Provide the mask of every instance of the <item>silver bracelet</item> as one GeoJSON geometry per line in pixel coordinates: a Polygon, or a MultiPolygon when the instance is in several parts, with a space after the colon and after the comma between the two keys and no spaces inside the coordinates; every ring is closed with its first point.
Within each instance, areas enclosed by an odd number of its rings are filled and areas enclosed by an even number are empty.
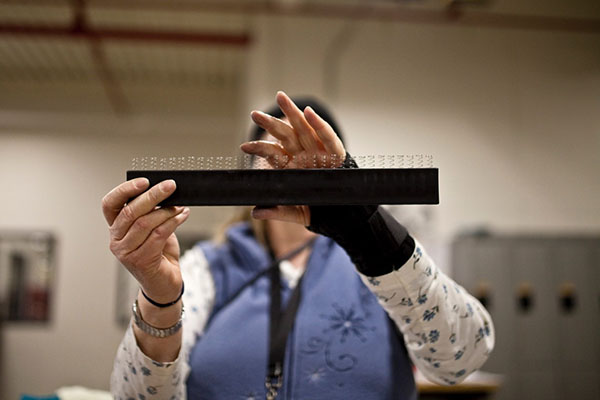
{"type": "Polygon", "coordinates": [[[146,333],[154,337],[163,338],[171,336],[178,332],[181,328],[185,314],[183,304],[182,305],[181,314],[178,322],[170,327],[162,329],[150,325],[144,321],[141,315],[139,308],[138,300],[136,299],[133,303],[132,308],[133,316],[135,325],[141,330],[146,333]]]}

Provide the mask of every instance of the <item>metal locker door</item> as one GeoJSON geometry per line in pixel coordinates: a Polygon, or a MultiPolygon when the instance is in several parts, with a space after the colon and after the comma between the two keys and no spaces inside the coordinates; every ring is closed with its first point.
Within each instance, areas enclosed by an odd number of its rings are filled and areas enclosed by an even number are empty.
{"type": "Polygon", "coordinates": [[[561,393],[563,398],[575,398],[583,400],[596,400],[600,398],[599,384],[595,377],[597,371],[600,348],[599,339],[600,335],[599,328],[598,298],[594,293],[598,283],[596,270],[594,266],[594,251],[600,241],[589,238],[568,238],[556,242],[553,251],[553,259],[558,279],[555,291],[555,305],[558,318],[557,336],[560,344],[558,348],[559,362],[557,366],[557,374],[561,393]]]}
{"type": "Polygon", "coordinates": [[[498,400],[513,399],[518,397],[515,391],[514,378],[511,373],[515,355],[515,337],[511,332],[515,322],[511,299],[512,298],[511,277],[512,254],[511,249],[512,240],[505,237],[492,237],[478,240],[478,245],[474,252],[474,262],[478,271],[473,287],[469,288],[470,292],[476,297],[482,300],[491,316],[494,324],[496,335],[495,348],[482,370],[503,374],[504,378],[503,384],[495,398],[498,400]]]}
{"type": "Polygon", "coordinates": [[[551,258],[552,241],[541,238],[524,238],[517,239],[513,252],[514,262],[512,268],[513,278],[512,287],[513,309],[515,316],[514,332],[515,346],[515,371],[516,390],[519,398],[536,399],[558,399],[556,378],[554,374],[554,368],[557,358],[556,324],[557,318],[554,305],[555,272],[552,267],[551,258]]]}
{"type": "Polygon", "coordinates": [[[510,268],[511,264],[509,242],[505,239],[495,237],[493,238],[479,240],[473,252],[473,260],[476,269],[475,280],[469,290],[471,294],[480,299],[490,314],[496,330],[496,339],[495,348],[484,368],[486,371],[505,373],[509,370],[512,363],[511,357],[514,353],[514,337],[510,333],[510,328],[514,323],[514,316],[510,309],[511,304],[505,300],[510,297],[510,268]]]}
{"type": "Polygon", "coordinates": [[[512,310],[512,293],[510,273],[511,267],[511,240],[504,237],[492,236],[483,237],[464,237],[457,239],[453,247],[453,262],[452,266],[455,280],[482,302],[490,314],[492,318],[496,332],[496,341],[494,350],[482,369],[490,372],[499,373],[504,376],[504,381],[498,393],[494,398],[500,400],[516,398],[514,387],[510,373],[514,364],[514,335],[512,331],[514,324],[514,314],[512,310]]]}
{"type": "Polygon", "coordinates": [[[581,366],[587,368],[592,368],[598,358],[599,342],[597,300],[594,295],[594,288],[597,284],[593,275],[593,249],[591,240],[571,239],[566,239],[557,242],[553,250],[553,260],[557,273],[558,282],[555,291],[555,305],[559,318],[559,328],[558,333],[560,344],[559,350],[560,362],[569,367],[581,366]]]}
{"type": "MultiPolygon", "coordinates": [[[[589,266],[592,271],[592,282],[596,282],[592,289],[591,297],[596,306],[593,310],[595,315],[599,316],[596,320],[596,326],[595,331],[600,333],[600,321],[597,320],[600,318],[600,238],[593,241],[592,248],[592,264],[589,266]]],[[[591,371],[595,376],[596,380],[596,390],[600,393],[600,350],[597,356],[595,365],[596,365],[595,369],[591,371]]]]}

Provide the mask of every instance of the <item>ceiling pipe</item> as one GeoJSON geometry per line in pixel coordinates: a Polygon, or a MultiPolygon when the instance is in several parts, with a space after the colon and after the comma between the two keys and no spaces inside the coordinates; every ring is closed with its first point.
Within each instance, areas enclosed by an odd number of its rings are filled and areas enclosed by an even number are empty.
{"type": "Polygon", "coordinates": [[[89,26],[86,13],[89,9],[89,4],[82,0],[72,0],[71,7],[73,14],[73,20],[71,26],[21,25],[0,23],[0,35],[64,39],[68,40],[81,39],[89,43],[90,56],[111,107],[118,116],[126,115],[131,113],[131,106],[113,73],[107,60],[103,46],[105,40],[113,41],[156,42],[180,44],[246,47],[250,42],[249,34],[234,34],[215,32],[200,32],[161,30],[144,30],[113,28],[93,28],[89,26]]]}
{"type": "MultiPolygon", "coordinates": [[[[113,74],[106,59],[105,52],[100,39],[96,37],[88,37],[87,42],[89,46],[90,55],[95,69],[99,79],[103,87],[109,103],[117,116],[123,116],[131,113],[131,106],[120,86],[113,74]]],[[[86,32],[87,24],[85,0],[73,0],[72,5],[74,16],[71,32],[78,33],[86,32]]]]}
{"type": "MultiPolygon", "coordinates": [[[[320,17],[342,19],[377,20],[384,21],[489,28],[559,31],[586,33],[600,33],[600,19],[588,18],[542,16],[513,14],[468,9],[460,2],[451,2],[448,7],[436,10],[411,8],[400,5],[395,6],[387,4],[381,6],[368,2],[357,5],[290,3],[251,1],[240,2],[230,1],[225,2],[216,0],[198,1],[127,0],[92,0],[87,4],[94,9],[139,10],[182,12],[204,12],[290,16],[320,17]]],[[[20,0],[17,4],[65,5],[64,3],[54,0],[20,0]]]]}
{"type": "Polygon", "coordinates": [[[52,37],[66,39],[95,39],[121,41],[162,42],[201,45],[212,45],[242,47],[249,45],[251,40],[249,35],[244,33],[238,34],[232,34],[212,32],[192,32],[157,30],[140,30],[113,28],[92,28],[87,26],[77,29],[65,26],[19,25],[0,23],[0,35],[52,37]]]}

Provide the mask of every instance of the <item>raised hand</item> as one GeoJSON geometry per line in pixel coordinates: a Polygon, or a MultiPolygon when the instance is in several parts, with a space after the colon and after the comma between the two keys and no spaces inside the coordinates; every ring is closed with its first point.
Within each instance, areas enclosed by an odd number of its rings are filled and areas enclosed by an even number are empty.
{"type": "MultiPolygon", "coordinates": [[[[286,119],[279,119],[259,111],[251,112],[252,120],[277,141],[261,140],[243,143],[240,147],[244,152],[264,158],[275,168],[311,168],[336,167],[342,164],[346,156],[346,151],[341,141],[329,124],[314,112],[310,106],[301,111],[284,92],[278,92],[276,97],[278,105],[284,114],[286,119]]],[[[254,208],[252,215],[258,219],[274,219],[298,223],[306,226],[310,224],[310,211],[307,206],[300,205],[296,206],[280,206],[265,208],[254,208]]]]}

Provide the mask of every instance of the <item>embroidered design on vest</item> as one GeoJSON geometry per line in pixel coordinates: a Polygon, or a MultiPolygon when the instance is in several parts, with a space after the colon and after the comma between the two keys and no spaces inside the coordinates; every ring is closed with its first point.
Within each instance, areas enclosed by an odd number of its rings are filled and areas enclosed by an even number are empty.
{"type": "Polygon", "coordinates": [[[335,313],[328,315],[321,314],[320,317],[326,319],[330,322],[329,328],[325,329],[322,333],[335,332],[339,332],[341,336],[340,343],[344,343],[349,335],[353,335],[363,342],[366,342],[367,338],[363,334],[376,328],[373,327],[369,327],[365,325],[365,319],[356,313],[354,305],[352,305],[347,309],[340,307],[336,302],[331,305],[335,309],[335,313]]]}
{"type": "MultiPolygon", "coordinates": [[[[345,343],[349,338],[356,338],[364,343],[368,340],[367,336],[369,332],[374,332],[376,328],[365,323],[370,314],[368,313],[364,316],[358,313],[354,304],[347,308],[341,306],[337,303],[332,304],[334,312],[330,314],[321,314],[320,317],[329,323],[329,327],[322,330],[324,334],[329,336],[326,338],[315,336],[308,339],[306,347],[300,351],[305,354],[314,354],[322,352],[326,366],[333,371],[342,372],[348,371],[354,368],[358,362],[357,356],[349,353],[334,354],[333,344],[337,342],[341,344],[345,343]]],[[[318,375],[322,375],[325,370],[319,370],[318,375]]]]}

